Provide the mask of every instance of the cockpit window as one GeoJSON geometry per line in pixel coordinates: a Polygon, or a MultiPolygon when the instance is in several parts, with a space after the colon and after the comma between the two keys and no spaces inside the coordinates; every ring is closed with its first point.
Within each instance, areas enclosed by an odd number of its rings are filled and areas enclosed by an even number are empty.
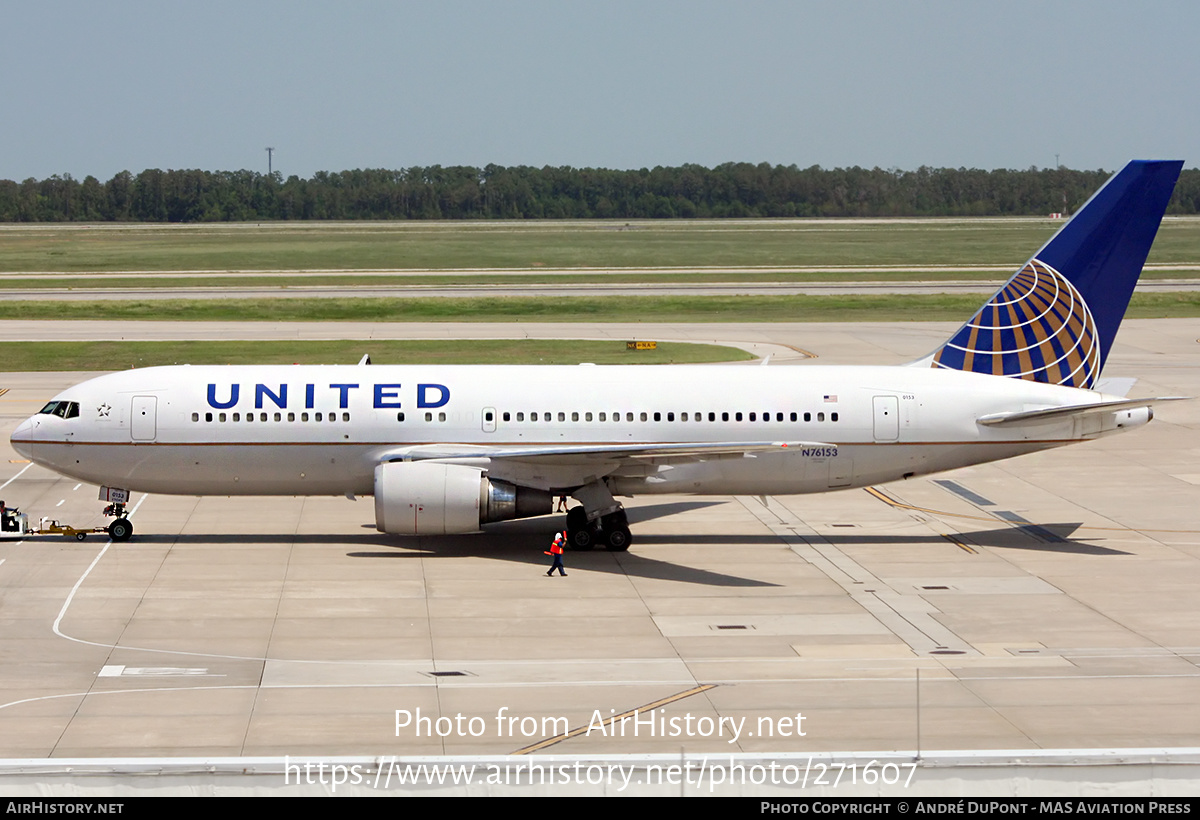
{"type": "Polygon", "coordinates": [[[76,402],[54,401],[47,404],[39,413],[57,416],[66,419],[75,418],[79,416],[79,404],[76,402]]]}

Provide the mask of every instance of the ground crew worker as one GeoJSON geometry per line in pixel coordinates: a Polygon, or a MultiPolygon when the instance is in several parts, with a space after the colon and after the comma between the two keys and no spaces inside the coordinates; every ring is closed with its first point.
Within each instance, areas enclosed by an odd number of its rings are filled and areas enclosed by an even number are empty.
{"type": "Polygon", "coordinates": [[[553,562],[546,576],[552,576],[555,569],[558,569],[561,576],[566,576],[562,558],[564,551],[566,534],[565,531],[556,534],[549,551],[546,554],[553,556],[553,562]]]}

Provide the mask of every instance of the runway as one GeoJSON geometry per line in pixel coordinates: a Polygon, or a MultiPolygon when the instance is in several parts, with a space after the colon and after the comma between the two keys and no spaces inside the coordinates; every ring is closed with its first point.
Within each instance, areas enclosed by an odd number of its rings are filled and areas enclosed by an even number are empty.
{"type": "MultiPolygon", "coordinates": [[[[0,543],[0,654],[0,757],[27,759],[277,755],[508,755],[539,745],[536,754],[806,753],[860,751],[1165,748],[1200,746],[1200,518],[1200,401],[1158,407],[1148,427],[1101,441],[875,489],[796,497],[654,497],[627,501],[635,539],[631,553],[567,553],[567,578],[546,578],[543,548],[562,517],[506,522],[476,536],[401,538],[376,533],[370,500],[135,497],[135,539],[122,544],[44,539],[0,543]],[[584,732],[595,720],[649,708],[654,715],[693,721],[683,735],[584,732]],[[483,732],[398,727],[396,710],[433,719],[480,718],[483,732]],[[506,726],[498,715],[534,719],[506,726]]],[[[192,333],[232,338],[360,336],[446,337],[501,332],[588,338],[667,338],[761,344],[778,352],[780,365],[896,363],[927,353],[954,323],[734,325],[486,325],[256,326],[254,335],[234,324],[13,323],[5,336],[60,338],[191,338],[192,333]]],[[[100,523],[96,490],[23,463],[7,446],[7,431],[85,373],[0,374],[5,457],[0,459],[0,495],[9,505],[79,526],[100,523]]],[[[1138,377],[1134,395],[1200,395],[1197,320],[1129,320],[1122,327],[1105,375],[1138,377]]]]}

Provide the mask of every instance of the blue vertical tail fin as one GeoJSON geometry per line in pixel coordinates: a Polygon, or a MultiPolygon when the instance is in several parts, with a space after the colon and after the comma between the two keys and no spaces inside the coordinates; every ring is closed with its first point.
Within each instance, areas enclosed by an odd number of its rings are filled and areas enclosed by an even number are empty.
{"type": "Polygon", "coordinates": [[[943,346],[917,364],[1087,388],[1096,384],[1182,168],[1182,161],[1133,161],[1114,176],[967,322],[943,346]]]}

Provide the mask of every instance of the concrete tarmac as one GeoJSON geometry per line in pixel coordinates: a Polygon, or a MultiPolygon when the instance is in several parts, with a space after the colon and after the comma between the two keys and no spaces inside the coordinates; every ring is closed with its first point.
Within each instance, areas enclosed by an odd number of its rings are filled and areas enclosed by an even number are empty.
{"type": "MultiPolygon", "coordinates": [[[[865,490],[792,497],[656,497],[627,500],[635,541],[630,553],[567,553],[567,577],[546,578],[546,544],[563,516],[494,524],[483,535],[404,539],[375,532],[370,499],[134,497],[136,537],[124,544],[42,537],[0,543],[0,758],[508,754],[537,747],[535,754],[755,753],[927,749],[1066,749],[1200,746],[1200,401],[1158,407],[1152,424],[1127,434],[1001,463],[865,490]]],[[[719,340],[815,353],[815,363],[899,363],[928,352],[952,324],[524,326],[520,333],[719,340]]],[[[96,490],[22,462],[7,446],[7,433],[56,393],[88,373],[0,374],[0,495],[9,505],[79,526],[102,524],[96,490]]],[[[1198,320],[1126,321],[1105,375],[1141,377],[1133,395],[1200,395],[1198,320]]],[[[486,334],[486,325],[373,326],[370,333],[486,334]]],[[[115,329],[74,322],[57,324],[104,339],[115,329]]],[[[318,336],[343,330],[320,324],[285,331],[318,336]]],[[[121,335],[154,333],[151,323],[129,323],[121,335]]],[[[206,332],[235,339],[239,329],[205,324],[206,332]]],[[[193,331],[172,323],[166,335],[193,331]]],[[[812,366],[799,352],[788,363],[812,366]]]]}

